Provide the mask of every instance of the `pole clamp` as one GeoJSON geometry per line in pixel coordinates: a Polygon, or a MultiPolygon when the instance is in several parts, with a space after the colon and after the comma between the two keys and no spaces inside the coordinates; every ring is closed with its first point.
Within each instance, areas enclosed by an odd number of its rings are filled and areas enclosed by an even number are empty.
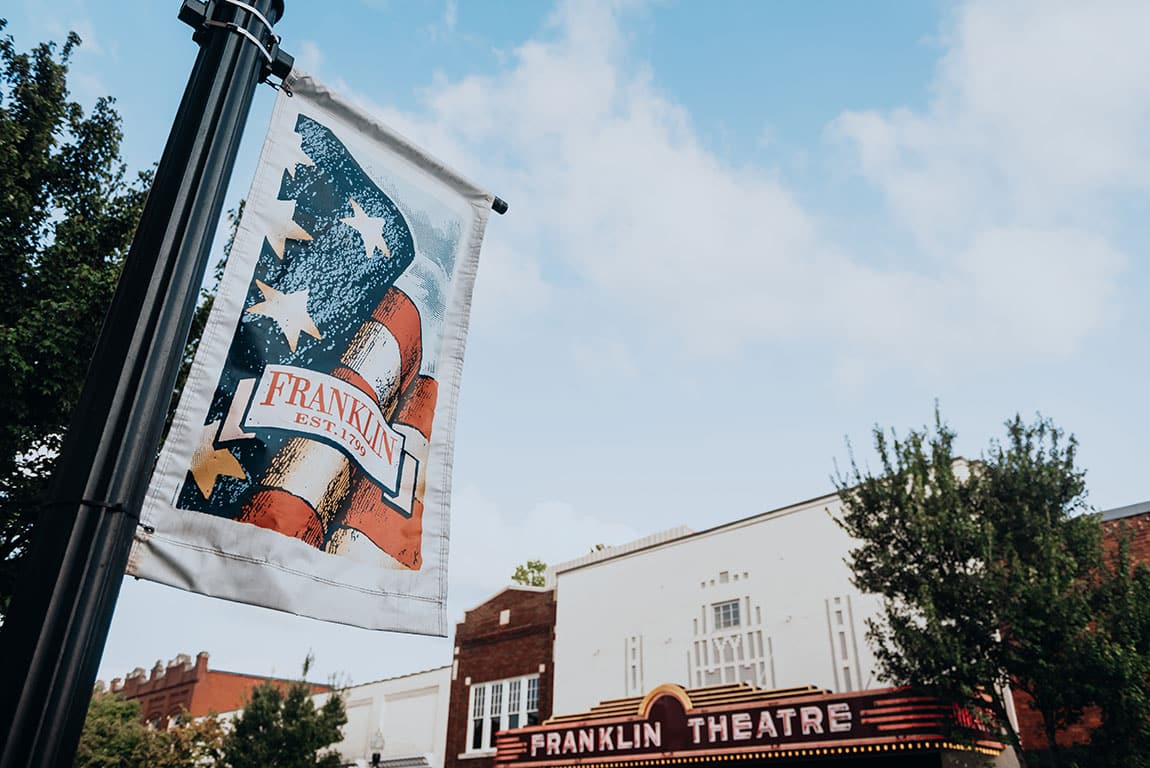
{"type": "Polygon", "coordinates": [[[193,36],[199,43],[201,33],[210,28],[224,29],[239,35],[256,46],[264,60],[259,82],[266,82],[270,75],[280,79],[280,88],[294,66],[294,58],[279,47],[282,38],[274,33],[271,22],[262,13],[249,3],[242,0],[184,0],[178,15],[180,20],[197,30],[193,36]],[[215,10],[222,5],[229,5],[239,9],[235,21],[226,22],[215,19],[215,10]]]}
{"type": "Polygon", "coordinates": [[[80,499],[76,501],[64,499],[58,499],[44,502],[39,506],[46,507],[66,506],[74,508],[80,505],[104,510],[110,513],[121,513],[135,521],[137,526],[143,529],[147,534],[155,533],[155,527],[142,524],[138,511],[130,509],[122,502],[115,502],[87,499],[80,499]]]}

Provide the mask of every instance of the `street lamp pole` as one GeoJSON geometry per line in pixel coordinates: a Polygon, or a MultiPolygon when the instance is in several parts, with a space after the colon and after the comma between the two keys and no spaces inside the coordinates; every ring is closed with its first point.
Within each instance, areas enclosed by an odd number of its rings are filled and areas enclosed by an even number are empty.
{"type": "Polygon", "coordinates": [[[377,728],[371,740],[370,746],[372,750],[371,764],[373,768],[379,768],[382,760],[382,754],[385,744],[384,736],[381,729],[377,728]]]}
{"type": "Polygon", "coordinates": [[[72,764],[119,590],[214,235],[256,85],[271,73],[284,78],[291,70],[292,58],[281,52],[271,26],[284,14],[283,0],[185,0],[178,17],[195,28],[193,39],[201,46],[97,344],[80,399],[59,457],[50,497],[36,525],[32,546],[0,635],[0,768],[48,767],[72,764]]]}

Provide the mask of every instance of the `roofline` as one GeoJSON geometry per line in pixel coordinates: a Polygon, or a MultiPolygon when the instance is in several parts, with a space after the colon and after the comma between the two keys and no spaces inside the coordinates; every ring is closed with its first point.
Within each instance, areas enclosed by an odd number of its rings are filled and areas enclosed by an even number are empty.
{"type": "Polygon", "coordinates": [[[1107,522],[1137,516],[1143,514],[1150,513],[1150,500],[1124,506],[1101,511],[1099,514],[1103,522],[1107,522]]]}
{"type": "Polygon", "coordinates": [[[512,583],[497,590],[469,608],[464,609],[464,618],[458,623],[461,623],[466,620],[466,614],[481,607],[497,597],[508,591],[518,591],[540,593],[552,592],[556,589],[554,584],[542,587],[537,587],[512,583]]]}
{"type": "Polygon", "coordinates": [[[685,525],[680,525],[666,529],[617,545],[603,546],[582,555],[555,564],[548,569],[548,581],[555,581],[558,573],[570,571],[582,566],[589,565],[679,539],[696,531],[685,525]]]}
{"type": "Polygon", "coordinates": [[[699,531],[694,531],[672,539],[652,543],[635,549],[608,555],[590,562],[570,564],[567,568],[564,563],[556,567],[556,576],[614,560],[682,542],[691,539],[704,537],[726,529],[738,528],[767,518],[794,513],[823,501],[837,499],[839,494],[835,492],[810,498],[796,503],[718,525],[699,531]]]}
{"type": "Polygon", "coordinates": [[[334,688],[331,684],[297,679],[299,678],[279,677],[215,669],[207,669],[208,674],[218,674],[249,678],[261,681],[288,683],[302,682],[310,685],[321,686],[329,688],[334,688]]]}
{"type": "Polygon", "coordinates": [[[403,674],[395,676],[355,684],[347,686],[344,690],[349,690],[369,685],[407,678],[439,671],[450,670],[452,665],[450,664],[441,666],[403,674]]]}

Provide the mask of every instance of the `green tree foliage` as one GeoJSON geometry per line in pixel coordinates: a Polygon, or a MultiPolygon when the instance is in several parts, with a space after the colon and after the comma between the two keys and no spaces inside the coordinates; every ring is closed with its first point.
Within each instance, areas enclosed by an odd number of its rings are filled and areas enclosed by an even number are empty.
{"type": "MultiPolygon", "coordinates": [[[[1018,416],[1007,423],[1005,440],[992,442],[981,461],[966,464],[953,453],[955,434],[936,413],[934,428],[911,432],[904,439],[876,428],[873,435],[882,472],[862,471],[852,456],[849,472],[835,479],[843,506],[835,520],[859,543],[849,554],[855,586],[884,598],[882,617],[868,626],[881,672],[893,682],[931,688],[959,700],[988,692],[999,723],[1008,723],[998,692],[1005,684],[1029,694],[1043,720],[1054,764],[1059,760],[1054,733],[1081,718],[1085,708],[1099,701],[1097,682],[1102,665],[1118,645],[1117,638],[1138,630],[1123,623],[1112,643],[1106,632],[1097,631],[1101,595],[1115,588],[1112,569],[1103,568],[1100,519],[1087,511],[1084,473],[1075,465],[1077,442],[1044,418],[1027,425],[1018,416]]],[[[1128,593],[1119,590],[1107,599],[1117,606],[1128,593]]]]}
{"type": "Polygon", "coordinates": [[[518,565],[511,577],[511,581],[525,586],[542,587],[546,586],[546,578],[545,574],[547,567],[546,563],[540,560],[529,560],[522,564],[518,565]]]}
{"type": "Polygon", "coordinates": [[[1130,554],[1130,532],[1119,524],[1113,547],[1109,553],[1098,581],[1095,597],[1096,637],[1091,659],[1095,668],[1095,698],[1101,711],[1102,725],[1093,732],[1089,749],[1090,765],[1112,768],[1150,768],[1150,564],[1132,562],[1130,554]]]}
{"type": "Polygon", "coordinates": [[[47,42],[26,53],[18,52],[10,35],[0,39],[0,297],[0,381],[4,381],[5,395],[0,401],[0,615],[5,610],[62,434],[78,397],[101,324],[143,204],[148,178],[129,179],[120,158],[121,122],[110,98],[100,99],[88,115],[69,96],[66,81],[70,57],[81,40],[72,33],[61,47],[47,42]]]}
{"type": "Polygon", "coordinates": [[[147,728],[147,736],[138,752],[140,768],[206,768],[217,765],[222,758],[226,731],[222,723],[214,713],[204,717],[193,719],[185,717],[164,727],[147,728]]]}
{"type": "Polygon", "coordinates": [[[138,758],[149,729],[140,721],[140,705],[138,701],[129,701],[98,688],[91,698],[74,762],[76,768],[130,768],[139,764],[138,758]]]}
{"type": "Polygon", "coordinates": [[[74,763],[77,768],[197,768],[214,765],[221,756],[224,736],[223,726],[214,715],[196,720],[184,719],[167,727],[153,728],[140,721],[140,702],[126,700],[99,687],[91,699],[74,763]]]}
{"type": "MultiPolygon", "coordinates": [[[[253,689],[250,699],[225,740],[223,764],[231,768],[263,768],[274,765],[280,768],[336,768],[342,763],[339,753],[329,747],[342,739],[341,729],[347,720],[342,694],[336,691],[318,709],[313,703],[311,685],[302,680],[288,684],[285,689],[270,683],[265,683],[253,689]]],[[[310,657],[303,667],[305,677],[310,664],[310,657]]]]}

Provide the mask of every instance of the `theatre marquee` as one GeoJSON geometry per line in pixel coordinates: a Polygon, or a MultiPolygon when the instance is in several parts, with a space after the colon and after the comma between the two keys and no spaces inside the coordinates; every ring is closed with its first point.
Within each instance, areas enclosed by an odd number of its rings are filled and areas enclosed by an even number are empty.
{"type": "MultiPolygon", "coordinates": [[[[613,767],[730,761],[782,761],[839,756],[843,758],[937,756],[946,752],[976,752],[990,757],[1003,751],[1003,744],[970,712],[907,688],[837,694],[811,687],[768,691],[740,684],[688,690],[675,685],[662,685],[643,697],[602,702],[586,714],[554,717],[541,725],[502,732],[497,738],[496,768],[545,768],[549,766],[589,765],[613,767]]],[[[936,759],[906,760],[906,764],[938,765],[936,759]]]]}

